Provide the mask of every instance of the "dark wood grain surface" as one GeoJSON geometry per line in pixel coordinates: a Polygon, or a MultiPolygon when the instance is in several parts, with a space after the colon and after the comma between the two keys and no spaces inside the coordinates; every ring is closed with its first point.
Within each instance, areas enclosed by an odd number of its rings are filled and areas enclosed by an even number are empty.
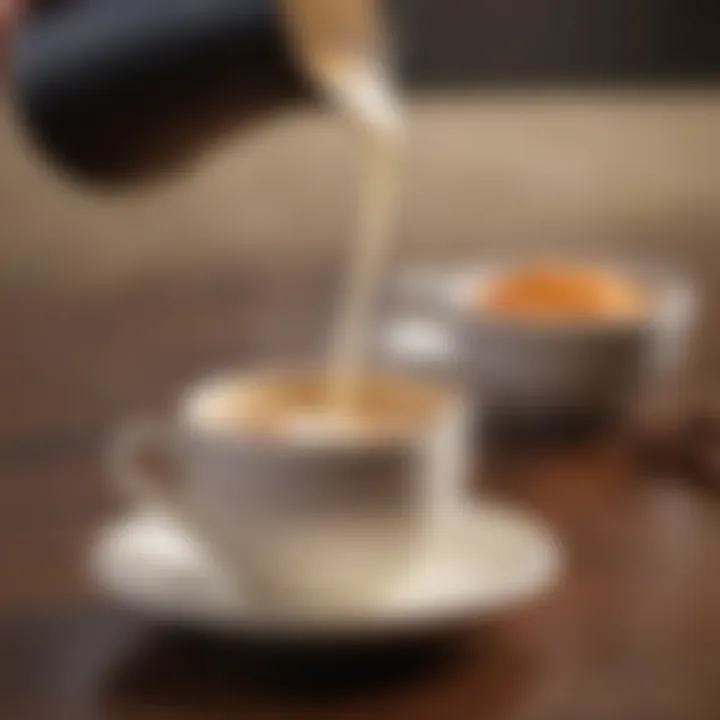
{"type": "Polygon", "coordinates": [[[95,594],[84,569],[85,554],[96,528],[118,508],[104,481],[100,458],[103,438],[119,419],[131,413],[164,405],[184,383],[215,367],[256,362],[279,355],[312,356],[322,344],[334,282],[333,268],[316,267],[312,272],[278,268],[273,273],[238,269],[201,280],[158,280],[106,293],[102,300],[31,292],[7,294],[0,313],[4,349],[0,358],[0,715],[9,720],[237,718],[471,718],[539,720],[717,720],[720,712],[720,501],[676,479],[644,478],[634,469],[623,442],[611,433],[599,437],[493,450],[477,486],[539,513],[555,527],[570,551],[570,572],[560,587],[541,601],[492,622],[465,627],[454,637],[389,648],[273,648],[164,628],[95,594]]]}

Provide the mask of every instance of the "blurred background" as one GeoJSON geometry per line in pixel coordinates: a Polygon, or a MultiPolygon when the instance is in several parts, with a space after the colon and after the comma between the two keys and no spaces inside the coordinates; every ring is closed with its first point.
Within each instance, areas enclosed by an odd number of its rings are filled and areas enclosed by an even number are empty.
{"type": "MultiPolygon", "coordinates": [[[[212,368],[317,351],[324,341],[329,313],[353,233],[355,149],[339,119],[320,109],[298,110],[228,138],[201,162],[163,184],[110,194],[75,185],[49,171],[26,137],[5,97],[0,116],[0,324],[4,349],[0,356],[0,460],[9,479],[0,492],[0,532],[13,533],[20,517],[30,538],[32,521],[79,510],[72,489],[98,483],[95,451],[107,431],[124,415],[169,399],[182,384],[212,368]],[[48,490],[43,468],[51,466],[58,481],[48,490]],[[34,491],[47,499],[36,505],[34,491]]],[[[514,0],[399,0],[391,7],[409,100],[410,137],[395,259],[442,262],[510,250],[566,250],[667,259],[695,274],[701,284],[712,287],[718,274],[720,215],[720,7],[709,0],[514,0]]],[[[719,347],[709,334],[696,360],[697,376],[712,375],[719,347]]],[[[50,586],[39,574],[17,590],[25,598],[34,584],[50,586]]],[[[710,293],[707,317],[711,323],[718,303],[710,293]]],[[[69,567],[55,563],[59,578],[69,567]]]]}
{"type": "MultiPolygon", "coordinates": [[[[215,368],[322,353],[354,228],[356,149],[339,119],[321,108],[298,109],[228,137],[201,161],[165,182],[112,193],[73,184],[47,167],[16,118],[6,85],[0,105],[0,701],[7,717],[97,717],[98,702],[115,703],[113,717],[138,717],[136,709],[206,717],[209,709],[244,705],[231,661],[215,652],[205,671],[205,655],[191,648],[132,666],[133,683],[108,701],[103,695],[133,641],[146,639],[143,624],[97,603],[84,566],[88,543],[116,505],[101,471],[101,451],[109,432],[126,416],[165,405],[184,384],[215,368]]],[[[689,273],[704,293],[704,319],[687,381],[711,398],[718,389],[720,277],[720,4],[709,0],[397,0],[391,8],[408,96],[409,141],[394,261],[445,263],[510,251],[575,252],[668,261],[689,273]]],[[[482,707],[489,717],[505,717],[520,702],[531,717],[712,719],[717,701],[719,529],[717,503],[691,490],[641,483],[617,446],[574,447],[563,454],[529,458],[512,452],[502,472],[488,471],[510,499],[539,511],[570,545],[580,568],[556,598],[486,635],[478,660],[463,673],[417,684],[414,691],[384,696],[390,718],[440,715],[462,718],[482,707]],[[526,665],[540,672],[535,690],[524,685],[526,665]]],[[[109,0],[46,0],[39,9],[109,0]]],[[[353,717],[369,717],[382,703],[370,700],[353,717]]],[[[258,705],[248,700],[243,716],[257,716],[258,705]]]]}
{"type": "Polygon", "coordinates": [[[407,0],[393,0],[402,38],[407,38],[409,72],[416,82],[442,85],[464,81],[515,86],[561,84],[581,85],[632,82],[657,84],[678,81],[695,84],[704,80],[716,80],[720,69],[720,51],[717,44],[718,9],[714,3],[702,0],[638,0],[576,3],[569,0],[517,0],[513,2],[454,0],[442,4],[407,0]]]}

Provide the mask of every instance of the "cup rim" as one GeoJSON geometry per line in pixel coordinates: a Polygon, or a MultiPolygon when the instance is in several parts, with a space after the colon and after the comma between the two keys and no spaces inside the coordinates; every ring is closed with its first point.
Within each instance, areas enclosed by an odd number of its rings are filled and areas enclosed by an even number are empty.
{"type": "Polygon", "coordinates": [[[203,414],[211,412],[207,407],[220,392],[224,392],[231,384],[236,387],[274,378],[288,378],[323,373],[322,367],[298,365],[265,365],[260,368],[234,368],[216,371],[190,385],[181,395],[177,407],[176,416],[181,427],[192,435],[226,444],[258,447],[304,453],[322,452],[326,454],[348,454],[401,447],[416,443],[422,443],[430,433],[442,423],[443,419],[461,412],[464,405],[461,395],[454,389],[437,382],[422,380],[402,374],[373,370],[373,377],[380,377],[389,381],[394,379],[426,388],[440,396],[439,411],[432,421],[415,424],[388,434],[361,433],[321,438],[310,438],[281,433],[275,434],[253,433],[235,429],[223,428],[218,423],[211,426],[203,421],[203,414]]]}

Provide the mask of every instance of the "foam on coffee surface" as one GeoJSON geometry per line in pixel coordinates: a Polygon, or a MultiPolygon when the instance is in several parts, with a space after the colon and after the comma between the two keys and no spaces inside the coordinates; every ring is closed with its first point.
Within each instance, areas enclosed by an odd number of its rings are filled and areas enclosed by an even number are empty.
{"type": "Polygon", "coordinates": [[[354,438],[372,436],[378,433],[379,427],[350,415],[345,415],[331,411],[303,411],[291,412],[280,421],[278,429],[284,435],[301,440],[310,441],[337,440],[350,440],[354,438]]]}
{"type": "Polygon", "coordinates": [[[248,383],[230,384],[214,394],[194,416],[206,427],[243,435],[280,438],[311,443],[360,440],[393,437],[428,423],[436,416],[444,396],[436,390],[402,380],[362,378],[353,405],[340,408],[331,400],[332,391],[326,379],[328,378],[260,378],[248,383]]]}

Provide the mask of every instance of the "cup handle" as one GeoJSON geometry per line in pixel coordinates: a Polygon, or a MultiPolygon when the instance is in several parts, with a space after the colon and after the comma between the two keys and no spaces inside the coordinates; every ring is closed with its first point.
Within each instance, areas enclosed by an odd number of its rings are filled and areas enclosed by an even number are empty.
{"type": "Polygon", "coordinates": [[[210,525],[202,520],[183,496],[180,484],[180,462],[173,436],[172,428],[159,423],[141,421],[131,423],[122,428],[110,443],[108,460],[112,481],[119,492],[140,506],[151,507],[166,513],[172,519],[188,530],[215,563],[216,569],[231,581],[236,580],[230,553],[216,537],[210,525]]]}
{"type": "Polygon", "coordinates": [[[109,451],[109,466],[112,480],[116,488],[129,499],[141,505],[149,505],[178,511],[180,504],[178,477],[178,460],[172,444],[169,429],[160,424],[147,421],[134,421],[123,427],[111,441],[109,451]]]}

